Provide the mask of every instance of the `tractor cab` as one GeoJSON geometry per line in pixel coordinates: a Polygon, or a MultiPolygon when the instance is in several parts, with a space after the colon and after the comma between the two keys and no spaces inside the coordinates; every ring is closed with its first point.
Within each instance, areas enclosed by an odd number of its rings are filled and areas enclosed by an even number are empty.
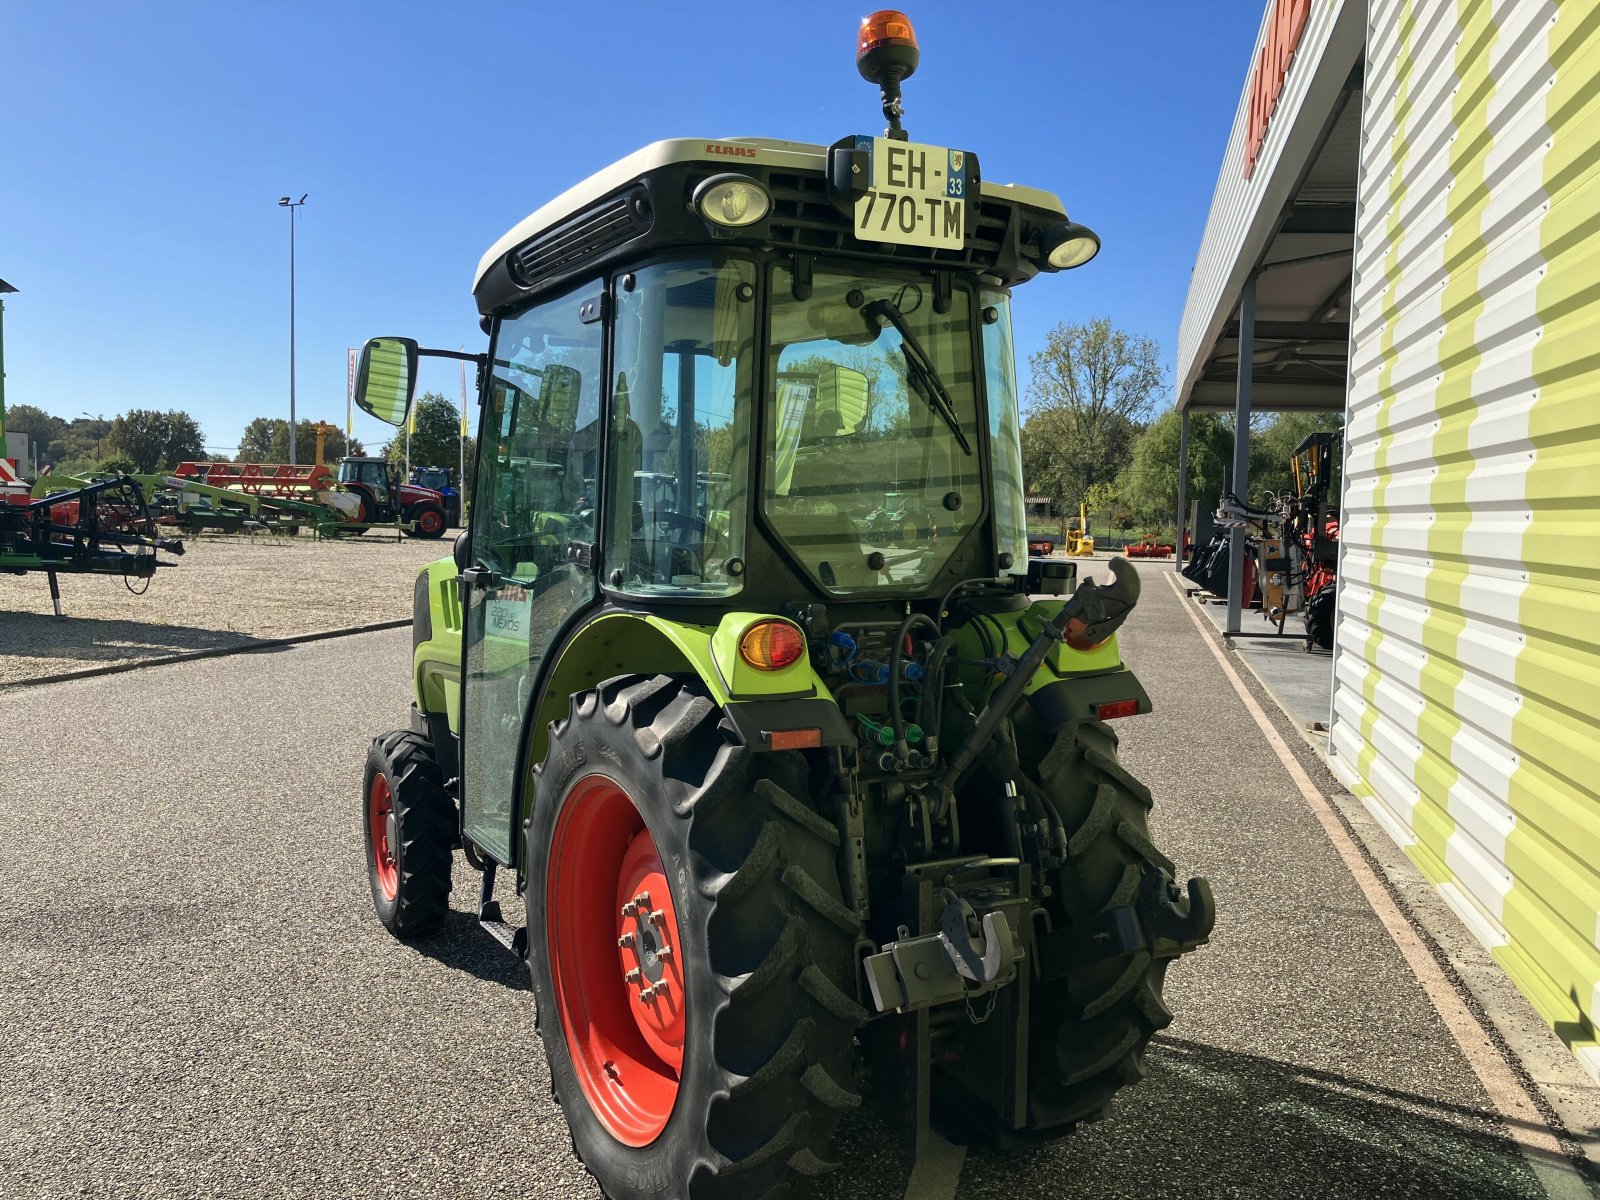
{"type": "Polygon", "coordinates": [[[554,1082],[579,1153],[607,1193],[773,1196],[826,1167],[839,1114],[858,1102],[857,1073],[878,1074],[913,1150],[928,1146],[932,1103],[976,1136],[1056,1137],[1101,1114],[1165,1019],[1160,982],[1170,959],[1205,942],[1214,913],[1203,880],[1180,889],[1147,834],[1148,795],[1117,765],[1110,721],[1151,707],[1115,645],[1140,588],[1129,563],[1076,589],[1029,576],[1011,293],[1038,275],[1088,263],[1100,244],[1048,191],[989,181],[971,149],[912,142],[901,123],[901,89],[920,53],[906,17],[882,11],[861,25],[856,65],[880,90],[887,130],[815,144],[753,138],[676,138],[644,146],[558,195],[498,239],[480,260],[472,293],[489,341],[483,353],[423,348],[407,337],[376,337],[361,352],[355,396],[364,411],[401,426],[423,356],[465,359],[477,365],[480,424],[469,529],[416,581],[411,725],[372,744],[364,791],[369,875],[379,919],[399,937],[423,936],[445,919],[453,846],[479,875],[479,916],[527,960],[554,1082]],[[527,924],[507,929],[494,893],[498,870],[513,874],[527,924]]]}

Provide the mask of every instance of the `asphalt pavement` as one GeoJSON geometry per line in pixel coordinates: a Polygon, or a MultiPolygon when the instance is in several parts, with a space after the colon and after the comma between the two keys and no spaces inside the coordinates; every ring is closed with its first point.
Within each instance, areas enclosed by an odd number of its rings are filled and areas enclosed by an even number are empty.
{"type": "MultiPolygon", "coordinates": [[[[367,742],[404,720],[410,631],[400,630],[0,693],[0,1197],[596,1197],[551,1100],[523,969],[470,918],[477,877],[458,862],[453,919],[441,935],[412,945],[395,941],[372,918],[362,861],[358,790],[367,742]]],[[[1126,764],[1155,792],[1154,837],[1182,869],[1211,878],[1220,914],[1211,945],[1172,967],[1165,992],[1177,1018],[1151,1049],[1148,1078],[1118,1099],[1109,1118],[1056,1145],[1013,1157],[975,1150],[938,1190],[965,1197],[1539,1197],[1545,1195],[1461,1053],[1280,763],[1252,724],[1177,597],[1147,567],[1144,599],[1121,640],[1157,711],[1119,724],[1126,764]]],[[[865,1107],[841,1131],[844,1170],[822,1181],[817,1197],[900,1200],[910,1175],[886,1130],[865,1107]]]]}

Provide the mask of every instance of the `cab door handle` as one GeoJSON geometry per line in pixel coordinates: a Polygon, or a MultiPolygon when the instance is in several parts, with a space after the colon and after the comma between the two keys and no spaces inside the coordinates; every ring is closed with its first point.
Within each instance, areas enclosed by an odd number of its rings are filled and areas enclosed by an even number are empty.
{"type": "Polygon", "coordinates": [[[461,571],[459,577],[464,589],[479,589],[488,590],[498,587],[502,578],[501,573],[492,568],[480,566],[473,566],[461,571]]]}

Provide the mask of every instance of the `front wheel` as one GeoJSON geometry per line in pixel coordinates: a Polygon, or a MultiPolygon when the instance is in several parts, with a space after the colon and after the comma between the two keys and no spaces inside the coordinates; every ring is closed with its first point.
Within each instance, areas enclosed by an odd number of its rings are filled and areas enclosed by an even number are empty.
{"type": "Polygon", "coordinates": [[[527,832],[529,961],[539,1026],[554,1088],[580,1158],[610,1197],[659,1192],[700,1200],[767,1197],[832,1168],[827,1147],[841,1113],[860,1102],[853,1089],[852,1034],[867,1016],[853,995],[856,913],[842,902],[836,868],[838,831],[813,810],[810,764],[800,753],[751,753],[697,683],[668,676],[622,676],[574,697],[567,718],[553,723],[527,832]]]}
{"type": "Polygon", "coordinates": [[[363,822],[369,882],[378,919],[390,932],[401,938],[419,937],[436,929],[446,916],[451,885],[451,858],[456,826],[454,805],[441,785],[438,769],[428,740],[411,731],[396,731],[375,740],[369,750],[364,782],[363,822]]]}

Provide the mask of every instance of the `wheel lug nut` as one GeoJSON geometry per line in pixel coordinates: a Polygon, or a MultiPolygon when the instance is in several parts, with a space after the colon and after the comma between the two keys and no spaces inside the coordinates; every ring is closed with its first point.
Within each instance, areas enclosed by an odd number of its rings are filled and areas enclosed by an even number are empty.
{"type": "Polygon", "coordinates": [[[656,952],[657,958],[665,960],[670,959],[672,954],[672,949],[670,945],[663,944],[657,948],[656,952]]]}
{"type": "Polygon", "coordinates": [[[650,894],[646,891],[642,891],[633,899],[639,908],[647,910],[651,907],[651,899],[650,894]]]}
{"type": "Polygon", "coordinates": [[[653,994],[650,989],[645,989],[638,992],[638,999],[641,1004],[651,999],[653,994]]]}
{"type": "Polygon", "coordinates": [[[617,939],[617,944],[620,949],[627,949],[632,947],[634,942],[633,934],[624,934],[617,939]]]}
{"type": "Polygon", "coordinates": [[[635,984],[639,983],[642,977],[639,969],[635,968],[627,971],[625,975],[625,981],[630,984],[635,984]]]}
{"type": "Polygon", "coordinates": [[[649,912],[649,920],[653,925],[662,926],[665,922],[665,914],[663,910],[659,909],[654,909],[649,912]]]}
{"type": "Polygon", "coordinates": [[[640,910],[637,901],[631,900],[622,906],[621,911],[621,915],[625,918],[631,918],[636,916],[640,910]]]}

